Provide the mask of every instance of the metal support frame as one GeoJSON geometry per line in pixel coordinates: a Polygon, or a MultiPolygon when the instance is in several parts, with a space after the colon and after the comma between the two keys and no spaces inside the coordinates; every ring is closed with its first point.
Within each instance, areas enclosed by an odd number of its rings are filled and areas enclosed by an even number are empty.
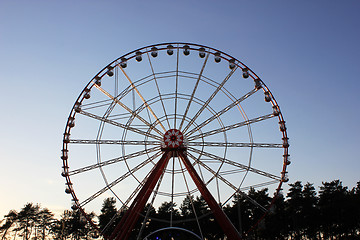
{"type": "Polygon", "coordinates": [[[194,168],[184,152],[184,148],[179,148],[175,149],[165,148],[162,156],[151,172],[149,176],[129,208],[121,219],[108,239],[113,240],[127,240],[130,236],[133,228],[139,218],[139,214],[143,209],[161,175],[166,167],[169,160],[174,153],[182,160],[191,177],[202,195],[213,213],[218,223],[228,238],[234,240],[242,240],[240,235],[229,219],[222,210],[194,168]]]}
{"type": "Polygon", "coordinates": [[[228,238],[228,239],[235,240],[241,240],[241,236],[240,235],[229,219],[222,210],[201,179],[187,157],[184,153],[183,151],[178,151],[178,155],[182,160],[184,162],[185,166],[197,187],[205,200],[212,211],[218,223],[228,238]]]}
{"type": "Polygon", "coordinates": [[[155,166],[152,171],[147,180],[142,187],[138,194],[125,214],[115,228],[109,239],[120,240],[126,240],[128,239],[137,220],[139,216],[139,212],[144,208],[147,201],[153,191],[154,188],[160,177],[168,162],[171,157],[170,151],[166,149],[164,153],[159,162],[155,166]]]}

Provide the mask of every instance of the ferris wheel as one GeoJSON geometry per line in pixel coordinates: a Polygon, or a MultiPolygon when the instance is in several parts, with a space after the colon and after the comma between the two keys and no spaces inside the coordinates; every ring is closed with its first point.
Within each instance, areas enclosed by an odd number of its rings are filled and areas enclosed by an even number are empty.
{"type": "MultiPolygon", "coordinates": [[[[279,106],[270,90],[254,71],[239,60],[217,49],[197,44],[175,42],[151,45],[130,52],[113,61],[97,73],[84,88],[75,102],[67,121],[63,138],[62,156],[63,166],[62,176],[66,179],[66,193],[71,195],[74,209],[80,210],[96,229],[98,225],[86,215],[86,211],[99,211],[105,198],[112,197],[116,199],[119,211],[109,220],[108,226],[114,226],[111,232],[103,235],[107,239],[128,239],[131,233],[138,239],[147,239],[142,228],[158,220],[150,218],[144,206],[158,208],[164,201],[178,207],[184,199],[190,196],[202,196],[220,228],[229,239],[241,239],[241,233],[231,222],[224,212],[223,207],[232,202],[235,196],[245,197],[249,202],[266,213],[269,209],[250,197],[246,193],[249,189],[266,187],[273,191],[275,198],[281,191],[282,184],[288,181],[287,167],[290,163],[288,151],[289,145],[285,122],[279,106]],[[140,218],[144,224],[139,231],[134,233],[133,228],[140,218]]],[[[180,231],[179,225],[171,211],[169,219],[159,219],[170,229],[180,231]]],[[[196,236],[204,240],[200,216],[195,214],[193,220],[198,229],[196,236]]],[[[104,233],[104,228],[98,231],[104,233]]]]}

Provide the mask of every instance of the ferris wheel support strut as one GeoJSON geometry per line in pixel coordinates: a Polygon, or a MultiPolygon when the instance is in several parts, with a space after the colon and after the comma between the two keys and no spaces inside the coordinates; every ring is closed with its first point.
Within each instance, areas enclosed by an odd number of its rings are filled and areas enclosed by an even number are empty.
{"type": "Polygon", "coordinates": [[[153,190],[168,162],[171,156],[171,151],[165,150],[163,155],[157,164],[156,164],[148,178],[144,184],[136,197],[129,208],[121,219],[108,239],[113,240],[127,240],[130,236],[130,235],[135,224],[138,219],[140,211],[144,209],[145,205],[153,190]]]}
{"type": "Polygon", "coordinates": [[[229,219],[222,210],[201,179],[187,157],[184,153],[184,151],[178,151],[178,155],[184,163],[186,168],[188,171],[190,175],[200,192],[203,197],[212,211],[218,223],[228,238],[228,239],[235,240],[241,240],[240,234],[238,232],[235,228],[234,226],[229,219]]]}

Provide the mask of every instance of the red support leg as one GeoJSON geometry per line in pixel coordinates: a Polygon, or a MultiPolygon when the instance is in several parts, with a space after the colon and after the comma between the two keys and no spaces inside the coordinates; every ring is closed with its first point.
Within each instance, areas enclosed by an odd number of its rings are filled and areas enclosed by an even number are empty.
{"type": "Polygon", "coordinates": [[[241,240],[241,239],[240,235],[231,222],[222,210],[203,182],[200,178],[187,157],[182,150],[178,150],[178,155],[182,160],[184,162],[185,166],[197,187],[212,211],[218,223],[223,230],[226,235],[228,239],[233,240],[241,240]]]}
{"type": "Polygon", "coordinates": [[[139,212],[143,209],[154,188],[167,164],[173,152],[166,150],[163,155],[159,161],[152,170],[147,180],[133,201],[131,205],[115,228],[109,239],[114,240],[112,239],[119,240],[126,240],[128,239],[135,224],[139,216],[139,212]]]}

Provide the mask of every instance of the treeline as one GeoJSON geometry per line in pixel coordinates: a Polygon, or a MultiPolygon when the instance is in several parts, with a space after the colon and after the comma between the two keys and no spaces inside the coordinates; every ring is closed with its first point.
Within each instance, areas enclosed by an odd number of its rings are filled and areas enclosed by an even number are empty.
{"type": "MultiPolygon", "coordinates": [[[[312,183],[303,184],[299,181],[289,185],[290,187],[286,195],[280,194],[271,205],[272,199],[267,189],[256,190],[252,188],[248,193],[249,198],[241,195],[236,195],[233,201],[224,207],[224,211],[245,239],[360,239],[360,182],[352,189],[342,185],[341,181],[336,180],[329,182],[323,182],[317,193],[312,183]],[[262,206],[271,210],[263,219],[263,209],[251,202],[250,197],[262,206]]],[[[0,222],[0,234],[1,240],[10,239],[97,239],[98,235],[82,215],[76,210],[66,210],[59,219],[54,218],[54,214],[49,210],[32,203],[28,203],[19,211],[11,210],[0,222]]],[[[134,232],[141,233],[142,239],[155,230],[169,226],[169,221],[171,217],[173,226],[187,229],[207,239],[225,239],[206,203],[202,197],[187,196],[179,206],[166,201],[156,209],[148,205],[143,211],[141,217],[135,227],[134,232]],[[198,224],[203,226],[199,232],[198,224]],[[194,221],[196,216],[199,222],[194,221]]],[[[92,213],[88,214],[105,233],[110,233],[121,218],[121,214],[110,224],[108,224],[117,211],[115,198],[106,198],[103,203],[99,217],[92,213]]]]}

